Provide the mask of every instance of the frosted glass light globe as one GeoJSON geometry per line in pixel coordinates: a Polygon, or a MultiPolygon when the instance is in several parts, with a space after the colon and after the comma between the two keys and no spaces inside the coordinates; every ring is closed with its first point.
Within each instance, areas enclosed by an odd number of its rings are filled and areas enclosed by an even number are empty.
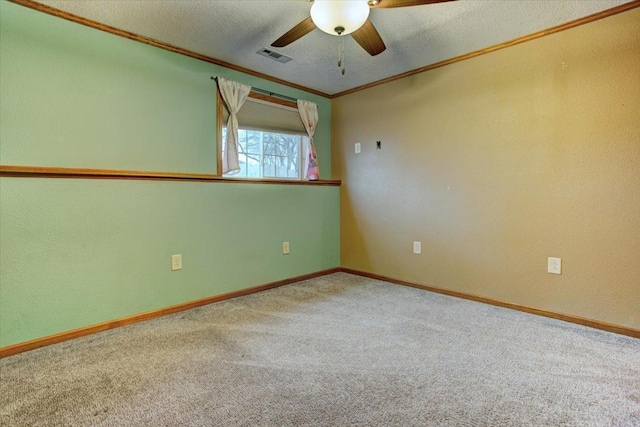
{"type": "Polygon", "coordinates": [[[358,29],[365,23],[368,18],[370,9],[367,0],[315,0],[311,8],[311,17],[315,25],[324,32],[334,35],[344,35],[349,34],[358,29]]]}

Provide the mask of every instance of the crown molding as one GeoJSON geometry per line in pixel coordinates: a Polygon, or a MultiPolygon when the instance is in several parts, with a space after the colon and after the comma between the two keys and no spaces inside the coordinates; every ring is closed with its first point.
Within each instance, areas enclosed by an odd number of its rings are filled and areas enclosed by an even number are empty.
{"type": "Polygon", "coordinates": [[[333,99],[397,80],[463,61],[533,40],[593,22],[624,12],[640,7],[640,0],[633,0],[633,1],[581,18],[553,27],[505,42],[435,63],[386,78],[369,83],[331,95],[330,98],[333,99]]]}
{"type": "Polygon", "coordinates": [[[175,46],[150,38],[126,31],[88,19],[30,0],[8,0],[9,2],[57,17],[92,28],[122,37],[162,49],[200,60],[270,81],[326,98],[330,98],[329,94],[310,88],[290,82],[265,74],[195,52],[175,46]]]}

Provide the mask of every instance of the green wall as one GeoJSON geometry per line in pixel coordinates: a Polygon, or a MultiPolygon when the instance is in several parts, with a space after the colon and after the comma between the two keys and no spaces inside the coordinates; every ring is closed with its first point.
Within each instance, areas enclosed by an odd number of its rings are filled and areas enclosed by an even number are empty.
{"type": "MultiPolygon", "coordinates": [[[[339,262],[339,187],[150,181],[15,178],[0,177],[0,347],[133,314],[338,266],[339,262]],[[170,254],[183,253],[183,271],[170,272],[170,254]],[[291,255],[281,256],[281,241],[291,242],[291,255]]],[[[0,164],[121,169],[198,173],[216,173],[215,86],[209,76],[217,75],[297,98],[309,99],[319,104],[320,122],[315,136],[323,180],[330,178],[330,100],[261,79],[125,39],[27,9],[0,0],[0,164]]]]}

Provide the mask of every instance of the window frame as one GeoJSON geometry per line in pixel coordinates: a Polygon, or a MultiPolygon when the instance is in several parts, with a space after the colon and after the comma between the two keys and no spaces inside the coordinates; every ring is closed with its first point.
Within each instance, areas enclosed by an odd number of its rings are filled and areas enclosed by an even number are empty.
{"type": "MultiPolygon", "coordinates": [[[[304,161],[305,153],[304,138],[310,138],[306,132],[280,131],[275,131],[271,129],[261,129],[253,127],[244,127],[243,130],[251,130],[270,133],[296,135],[301,137],[299,152],[299,174],[297,178],[281,177],[261,177],[255,178],[251,177],[233,176],[224,176],[223,169],[222,152],[223,143],[222,134],[224,125],[223,120],[223,109],[225,109],[224,102],[219,90],[216,90],[217,116],[216,120],[217,130],[217,167],[216,176],[227,179],[240,180],[262,180],[266,181],[273,180],[284,180],[294,182],[305,182],[304,172],[305,168],[304,161]]],[[[298,110],[298,106],[296,102],[286,100],[253,91],[251,91],[248,96],[250,98],[288,107],[298,110]]],[[[261,160],[261,166],[263,169],[264,165],[261,160]]],[[[264,168],[261,173],[264,174],[264,168]]]]}
{"type": "MultiPolygon", "coordinates": [[[[264,160],[265,156],[276,157],[274,158],[286,157],[276,154],[265,154],[264,145],[264,141],[261,137],[260,146],[260,167],[262,176],[258,177],[254,177],[241,175],[234,175],[226,176],[222,173],[222,177],[232,179],[248,179],[271,180],[281,180],[300,181],[304,180],[304,166],[303,162],[305,157],[305,142],[308,142],[308,134],[300,132],[286,131],[274,131],[270,129],[264,129],[257,127],[247,126],[249,127],[239,128],[239,131],[252,132],[259,132],[263,134],[284,135],[299,137],[298,154],[298,173],[296,177],[264,176],[264,160]]],[[[244,153],[245,156],[256,153],[244,153]]],[[[221,148],[224,142],[221,139],[221,148]]],[[[240,151],[238,155],[242,155],[240,151]]]]}

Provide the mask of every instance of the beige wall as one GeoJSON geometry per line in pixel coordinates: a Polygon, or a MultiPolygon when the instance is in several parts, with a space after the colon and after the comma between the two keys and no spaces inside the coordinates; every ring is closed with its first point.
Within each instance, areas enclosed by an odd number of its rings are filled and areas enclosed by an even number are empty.
{"type": "Polygon", "coordinates": [[[341,266],[420,283],[639,329],[640,323],[640,8],[599,21],[462,62],[334,99],[332,103],[334,176],[343,180],[341,195],[341,266]],[[546,273],[548,256],[562,257],[563,273],[559,276],[546,273]],[[412,240],[422,240],[423,255],[412,255],[412,240]],[[354,154],[354,142],[362,142],[362,154],[354,154]],[[382,150],[375,150],[375,140],[382,140],[382,150]]]}

